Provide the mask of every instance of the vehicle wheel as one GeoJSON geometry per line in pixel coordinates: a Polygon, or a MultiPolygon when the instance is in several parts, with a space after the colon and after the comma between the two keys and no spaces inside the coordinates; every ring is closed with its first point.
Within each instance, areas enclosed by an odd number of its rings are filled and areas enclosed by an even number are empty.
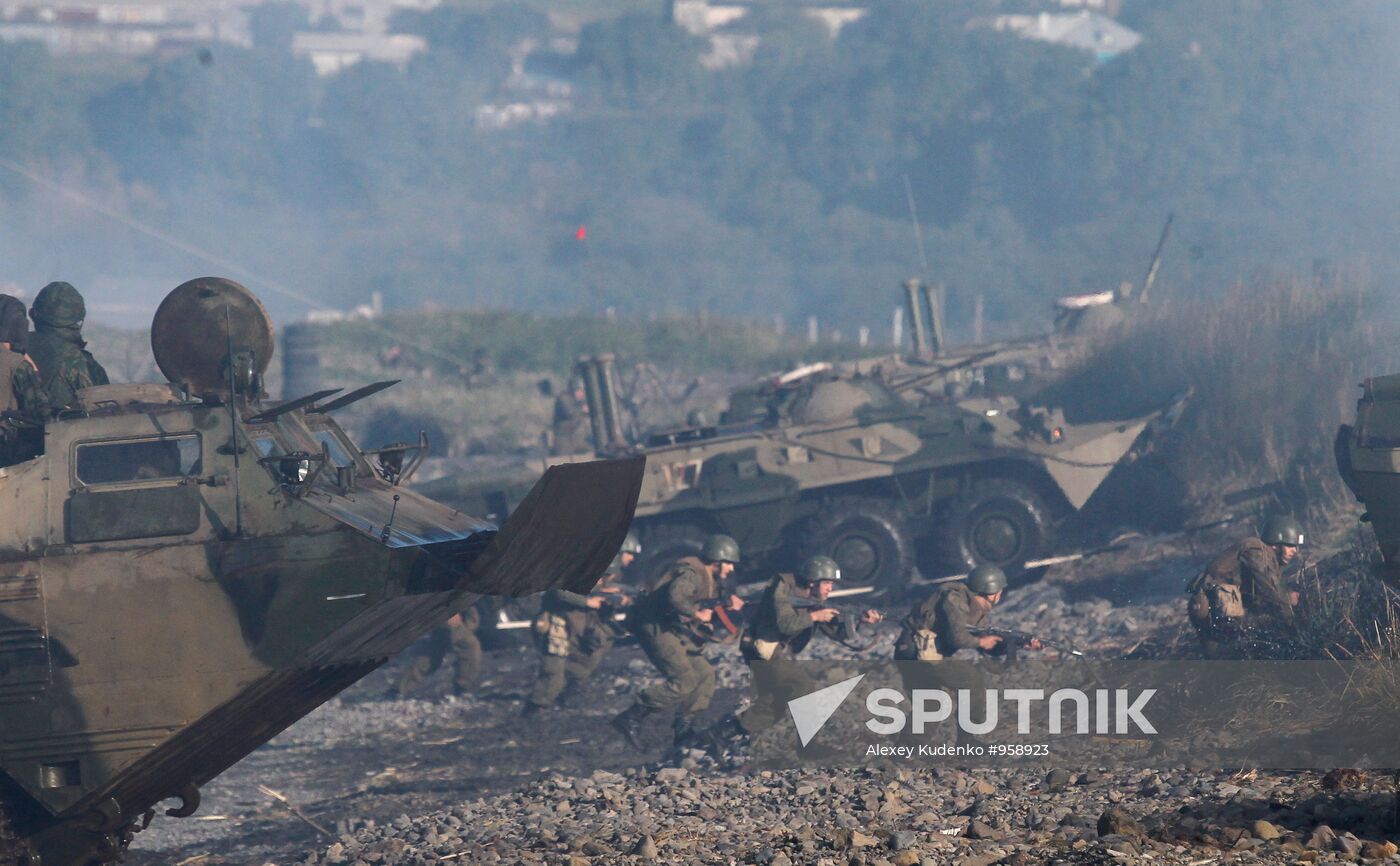
{"type": "Polygon", "coordinates": [[[628,583],[645,589],[652,587],[675,561],[683,557],[698,555],[710,533],[701,527],[687,523],[663,523],[644,528],[641,533],[642,554],[637,564],[630,569],[626,579],[628,583]]]}
{"type": "Polygon", "coordinates": [[[904,517],[895,506],[881,499],[835,499],[805,523],[798,544],[798,551],[802,558],[818,555],[831,556],[841,568],[843,581],[853,585],[872,585],[881,589],[898,591],[907,587],[913,576],[915,561],[914,545],[904,517]]]}
{"type": "Polygon", "coordinates": [[[1019,575],[1027,561],[1041,557],[1050,548],[1053,538],[1053,524],[1049,508],[1036,492],[1021,483],[1004,479],[992,479],[974,483],[968,491],[944,508],[937,533],[940,558],[949,566],[959,571],[967,571],[981,564],[996,564],[1010,576],[1019,575]]]}

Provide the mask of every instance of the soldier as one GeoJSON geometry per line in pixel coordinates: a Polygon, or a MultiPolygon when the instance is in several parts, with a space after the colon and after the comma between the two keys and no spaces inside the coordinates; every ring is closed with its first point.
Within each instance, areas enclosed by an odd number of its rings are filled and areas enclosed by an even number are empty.
{"type": "Polygon", "coordinates": [[[895,644],[894,659],[899,660],[935,661],[953,656],[962,649],[973,649],[983,654],[998,650],[1002,637],[992,635],[974,636],[967,629],[979,626],[991,610],[1001,601],[1007,581],[1001,569],[994,565],[985,564],[975,567],[965,580],[942,584],[921,603],[913,608],[902,623],[903,629],[895,644]]]}
{"type": "Polygon", "coordinates": [[[84,299],[73,286],[65,282],[53,282],[43,288],[37,296],[30,311],[35,327],[29,346],[29,353],[37,367],[40,383],[47,395],[54,414],[77,403],[77,392],[85,387],[109,384],[107,373],[86,349],[81,332],[86,313],[84,299]]]}
{"type": "Polygon", "coordinates": [[[633,563],[642,550],[635,533],[628,532],[620,551],[595,589],[594,594],[584,595],[563,590],[555,590],[545,594],[542,612],[535,625],[541,657],[537,681],[524,706],[522,715],[528,716],[581,689],[610,650],[618,635],[619,624],[612,618],[616,608],[624,606],[630,601],[613,582],[633,563]]]}
{"type": "MultiPolygon", "coordinates": [[[[740,643],[742,657],[754,668],[757,701],[742,713],[727,716],[708,731],[705,738],[718,750],[734,738],[745,738],[767,729],[782,719],[788,700],[818,689],[805,671],[793,662],[810,641],[819,624],[832,623],[841,613],[834,607],[797,607],[795,599],[819,604],[825,602],[841,576],[839,565],[830,557],[818,555],[807,559],[796,573],[780,573],[771,580],[757,604],[740,643]]],[[[883,618],[878,610],[866,609],[861,621],[873,625],[883,618]]]]}
{"type": "Polygon", "coordinates": [[[590,446],[589,440],[588,409],[585,389],[582,381],[576,377],[571,379],[567,390],[556,394],[553,407],[551,455],[569,455],[588,451],[590,446]]]}
{"type": "Polygon", "coordinates": [[[1266,520],[1259,537],[1250,537],[1218,555],[1188,586],[1188,618],[1197,631],[1204,655],[1207,659],[1246,658],[1270,654],[1270,638],[1277,639],[1293,622],[1298,593],[1285,591],[1281,570],[1295,558],[1305,539],[1302,527],[1295,518],[1279,515],[1266,520]]]}
{"type": "Polygon", "coordinates": [[[48,398],[39,384],[35,366],[26,353],[29,334],[25,307],[21,301],[9,295],[0,295],[0,465],[11,465],[31,458],[41,452],[43,426],[50,414],[48,398]]]}
{"type": "Polygon", "coordinates": [[[741,610],[743,601],[726,590],[725,583],[741,557],[738,542],[726,535],[712,535],[706,540],[699,556],[688,556],[677,561],[650,590],[642,594],[632,607],[630,623],[644,652],[665,681],[642,691],[633,705],[612,720],[612,724],[634,748],[643,748],[639,737],[642,720],[649,715],[673,708],[676,712],[673,728],[674,742],[679,745],[692,737],[696,716],[707,709],[715,689],[715,673],[702,653],[712,621],[718,612],[741,610]]]}
{"type": "Polygon", "coordinates": [[[384,697],[391,699],[400,699],[412,693],[424,679],[437,671],[444,663],[448,654],[452,653],[454,666],[453,695],[464,695],[480,674],[483,651],[477,632],[481,622],[479,609],[473,604],[465,610],[455,615],[443,626],[431,632],[427,638],[422,652],[414,657],[406,667],[399,680],[384,697]]]}
{"type": "MultiPolygon", "coordinates": [[[[905,662],[917,661],[936,662],[952,658],[965,648],[981,654],[991,654],[1005,650],[1001,636],[987,635],[975,636],[968,630],[980,626],[992,609],[1002,600],[1007,582],[1004,572],[995,565],[983,564],[973,569],[965,580],[941,584],[921,603],[913,607],[902,623],[903,628],[895,643],[894,660],[905,662]]],[[[900,670],[906,689],[942,689],[952,693],[959,689],[978,690],[982,685],[978,673],[939,665],[903,665],[900,670]]],[[[958,742],[976,742],[962,731],[956,731],[958,742]]],[[[1037,639],[1026,644],[1032,650],[1042,646],[1037,639]]]]}

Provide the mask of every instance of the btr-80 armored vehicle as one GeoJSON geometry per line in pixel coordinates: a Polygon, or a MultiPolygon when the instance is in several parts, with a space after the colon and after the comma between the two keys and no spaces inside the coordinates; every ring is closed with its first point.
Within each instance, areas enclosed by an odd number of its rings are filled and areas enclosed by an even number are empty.
{"type": "MultiPolygon", "coordinates": [[[[813,365],[735,392],[719,424],[654,433],[633,444],[623,436],[611,356],[580,360],[598,454],[644,454],[648,463],[635,517],[643,542],[643,574],[648,576],[678,556],[696,552],[707,533],[725,532],[741,542],[747,573],[760,577],[773,554],[787,554],[783,562],[818,553],[834,557],[849,580],[898,590],[912,578],[917,557],[930,572],[957,573],[986,562],[1014,571],[1050,551],[1057,525],[1087,501],[1162,412],[1121,421],[1081,425],[1067,423],[1061,412],[994,395],[957,398],[921,394],[908,384],[892,384],[877,364],[869,373],[837,370],[826,364],[813,365]]],[[[424,489],[467,510],[506,515],[534,476],[528,466],[488,484],[443,478],[424,489]]]]}
{"type": "Polygon", "coordinates": [[[110,385],[81,391],[81,405],[46,425],[43,455],[0,470],[0,841],[0,865],[88,866],[116,860],[163,799],[176,801],[166,814],[187,817],[199,806],[199,786],[377,667],[480,594],[529,595],[555,586],[587,591],[618,548],[629,523],[640,483],[641,459],[553,467],[531,488],[501,528],[404,488],[417,460],[405,445],[361,452],[330,414],[386,385],[381,382],[338,397],[326,391],[279,404],[262,402],[260,377],[273,352],[271,324],[257,299],[232,281],[210,278],[188,282],[169,294],[155,316],[152,339],[155,356],[170,385],[110,385]]]}
{"type": "Polygon", "coordinates": [[[1366,509],[1362,519],[1371,526],[1383,557],[1382,575],[1391,586],[1400,587],[1400,373],[1367,379],[1363,384],[1354,426],[1344,426],[1339,430],[1336,442],[1336,453],[1339,470],[1343,479],[1366,509]]]}

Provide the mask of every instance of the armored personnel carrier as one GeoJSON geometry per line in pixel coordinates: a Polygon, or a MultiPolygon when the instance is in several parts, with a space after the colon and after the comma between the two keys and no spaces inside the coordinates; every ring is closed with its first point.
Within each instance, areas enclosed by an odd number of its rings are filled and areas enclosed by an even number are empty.
{"type": "MultiPolygon", "coordinates": [[[[708,533],[725,532],[740,541],[748,573],[761,578],[768,559],[825,554],[835,558],[850,581],[897,589],[911,581],[917,563],[934,573],[957,573],[985,562],[1013,571],[1051,551],[1057,526],[1086,503],[1116,465],[1128,457],[1166,410],[1121,421],[1079,425],[1068,423],[1060,411],[1000,395],[953,398],[921,393],[905,380],[892,383],[878,366],[862,373],[815,364],[735,392],[719,424],[663,431],[629,443],[619,419],[612,356],[580,360],[598,454],[643,454],[648,464],[634,519],[644,547],[642,571],[648,576],[679,556],[694,553],[708,533]]],[[[466,510],[507,515],[534,475],[530,466],[484,483],[444,478],[424,488],[466,510]]]]}
{"type": "Polygon", "coordinates": [[[0,471],[0,857],[2,865],[91,866],[116,860],[165,799],[171,816],[193,815],[201,786],[482,594],[524,595],[559,586],[586,592],[616,552],[631,518],[641,479],[640,457],[553,467],[531,486],[502,527],[426,498],[404,486],[427,443],[362,451],[336,423],[332,413],[387,386],[381,382],[341,395],[328,390],[281,403],[263,402],[260,380],[274,349],[270,321],[256,298],[232,281],[208,277],[186,283],[166,297],[155,317],[151,342],[167,384],[113,385],[83,390],[79,406],[46,425],[43,455],[0,471]]]}
{"type": "Polygon", "coordinates": [[[1362,520],[1370,524],[1383,557],[1382,576],[1393,586],[1400,586],[1400,373],[1367,379],[1362,385],[1355,424],[1341,427],[1336,438],[1336,456],[1341,477],[1366,509],[1362,520]]]}

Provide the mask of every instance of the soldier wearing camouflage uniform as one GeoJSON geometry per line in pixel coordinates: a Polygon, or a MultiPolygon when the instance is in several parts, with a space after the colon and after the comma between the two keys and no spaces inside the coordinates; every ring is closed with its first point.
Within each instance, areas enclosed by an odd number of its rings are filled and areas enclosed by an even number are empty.
{"type": "Polygon", "coordinates": [[[40,384],[48,397],[53,413],[77,405],[77,392],[87,387],[110,384],[107,373],[86,349],[81,332],[86,312],[84,299],[73,286],[65,282],[53,282],[40,291],[30,311],[35,327],[29,346],[29,354],[37,367],[40,384]]]}
{"type": "MultiPolygon", "coordinates": [[[[741,655],[750,664],[755,680],[755,701],[744,712],[727,716],[706,733],[710,744],[721,750],[727,742],[765,731],[783,718],[789,700],[816,690],[818,686],[795,661],[810,641],[819,624],[832,622],[841,612],[835,607],[799,608],[794,605],[795,598],[824,603],[841,577],[839,565],[830,557],[818,555],[807,559],[796,573],[780,573],[771,580],[756,605],[740,643],[741,655]]],[[[876,611],[866,609],[861,620],[871,624],[879,622],[882,616],[876,611]]]]}
{"type": "Polygon", "coordinates": [[[562,695],[576,693],[592,675],[613,645],[618,635],[619,624],[612,617],[616,608],[626,605],[628,598],[613,584],[641,553],[641,545],[636,535],[629,531],[618,554],[592,594],[585,595],[564,590],[553,590],[544,595],[541,616],[534,622],[541,656],[536,685],[527,698],[522,714],[528,716],[559,701],[562,695]]]}
{"type": "MultiPolygon", "coordinates": [[[[984,686],[979,670],[963,665],[942,664],[964,650],[973,650],[980,654],[992,654],[1005,650],[1002,637],[990,635],[975,636],[969,630],[980,626],[994,607],[1002,600],[1007,582],[1004,572],[995,565],[983,564],[973,569],[965,580],[941,584],[921,603],[913,607],[902,623],[902,631],[895,643],[894,660],[901,662],[900,671],[906,691],[921,689],[944,690],[954,697],[959,690],[980,691],[984,686]],[[922,661],[929,664],[908,664],[922,661]]],[[[956,727],[953,733],[956,741],[963,744],[974,744],[978,741],[956,727]]],[[[1040,649],[1040,641],[1030,641],[1027,648],[1040,649]]]]}
{"type": "Polygon", "coordinates": [[[712,621],[721,610],[738,611],[743,605],[742,600],[726,591],[725,582],[740,559],[738,542],[726,535],[713,535],[706,540],[699,556],[688,556],[677,561],[654,586],[634,603],[629,622],[643,650],[663,678],[663,682],[640,692],[635,703],[611,722],[635,749],[643,747],[639,737],[642,720],[651,714],[674,709],[673,741],[679,745],[692,737],[696,716],[706,710],[715,690],[715,672],[703,654],[712,621]]]}
{"type": "Polygon", "coordinates": [[[1266,521],[1259,537],[1247,538],[1214,558],[1200,575],[1187,586],[1189,620],[1197,631],[1204,656],[1209,659],[1265,657],[1276,654],[1277,644],[1293,623],[1298,596],[1286,590],[1281,570],[1296,557],[1306,538],[1301,525],[1292,517],[1276,516],[1266,521]]]}
{"type": "Polygon", "coordinates": [[[43,427],[50,414],[48,398],[39,383],[35,366],[26,353],[29,334],[24,304],[12,296],[0,294],[0,465],[13,465],[38,455],[42,449],[43,427]]]}
{"type": "Polygon", "coordinates": [[[902,661],[936,661],[953,656],[962,649],[971,649],[984,653],[995,651],[1003,640],[999,637],[988,635],[978,637],[971,634],[968,628],[979,627],[988,614],[1002,599],[1007,577],[997,566],[984,564],[975,568],[964,581],[956,581],[940,585],[922,602],[914,607],[902,622],[903,629],[895,644],[894,659],[902,661]]]}
{"type": "Polygon", "coordinates": [[[412,658],[398,681],[384,697],[391,699],[399,699],[411,695],[425,679],[441,668],[450,653],[453,658],[453,695],[464,695],[480,675],[483,651],[477,632],[482,620],[477,605],[473,604],[465,610],[449,619],[445,625],[431,632],[426,639],[421,651],[412,658]]]}
{"type": "Polygon", "coordinates": [[[555,396],[552,413],[551,442],[550,451],[552,455],[570,455],[588,451],[591,447],[588,422],[589,411],[584,386],[581,380],[574,378],[568,384],[567,389],[555,396]]]}

